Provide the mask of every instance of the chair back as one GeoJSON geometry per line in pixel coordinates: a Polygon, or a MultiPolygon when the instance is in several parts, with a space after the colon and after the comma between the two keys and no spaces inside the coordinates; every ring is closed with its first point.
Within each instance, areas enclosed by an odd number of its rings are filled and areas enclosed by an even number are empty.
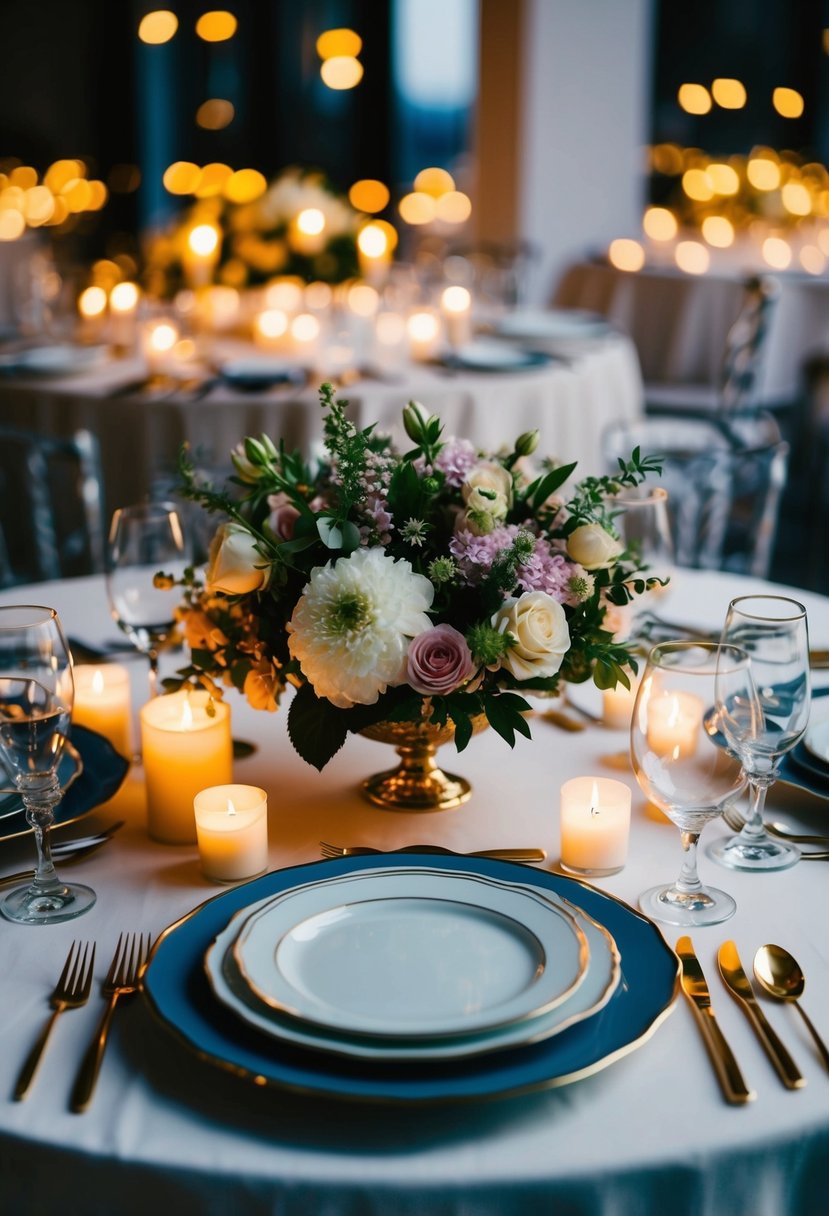
{"type": "Polygon", "coordinates": [[[103,570],[104,552],[102,475],[98,441],[89,431],[81,430],[66,438],[47,438],[34,433],[10,428],[0,428],[0,586],[94,573],[103,570]]]}
{"type": "Polygon", "coordinates": [[[609,474],[618,469],[617,458],[627,458],[637,445],[644,454],[662,457],[663,472],[648,479],[652,485],[661,484],[668,492],[668,511],[678,566],[727,570],[762,577],[768,576],[776,533],[781,494],[787,477],[789,448],[771,414],[763,413],[752,417],[724,421],[681,418],[648,418],[636,423],[613,424],[603,435],[603,452],[609,474]]]}
{"type": "Polygon", "coordinates": [[[768,276],[754,276],[746,281],[742,306],[736,320],[728,331],[719,381],[719,411],[730,417],[756,407],[757,393],[771,317],[779,299],[780,287],[778,281],[768,276]]]}

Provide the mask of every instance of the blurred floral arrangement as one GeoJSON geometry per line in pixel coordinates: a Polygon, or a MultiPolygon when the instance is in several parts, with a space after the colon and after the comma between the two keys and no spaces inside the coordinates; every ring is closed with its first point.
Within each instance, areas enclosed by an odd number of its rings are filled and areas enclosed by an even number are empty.
{"type": "Polygon", "coordinates": [[[145,251],[147,288],[153,295],[170,296],[181,287],[202,285],[194,280],[194,272],[209,271],[209,279],[236,288],[261,285],[277,275],[295,276],[303,280],[338,283],[358,275],[357,235],[362,217],[342,195],[338,194],[320,173],[290,167],[273,180],[259,197],[247,202],[233,202],[219,195],[200,200],[185,213],[171,230],[151,237],[145,251]],[[200,249],[193,233],[214,230],[216,239],[200,249]]]}
{"type": "Polygon", "coordinates": [[[441,422],[413,401],[405,407],[402,421],[414,447],[402,455],[371,427],[357,431],[329,383],[321,386],[326,456],[316,470],[266,437],[246,439],[232,454],[236,473],[222,489],[203,484],[184,451],[180,464],[184,494],[220,517],[203,580],[188,570],[179,619],[192,659],[166,686],[200,685],[220,697],[224,686],[236,687],[257,710],[275,711],[288,683],[297,687],[288,714],[289,735],[300,756],[321,770],[351,733],[383,721],[452,722],[459,751],[467,744],[479,714],[512,746],[517,732],[529,737],[520,690],[554,693],[561,679],[581,682],[591,678],[601,688],[630,683],[625,668],[636,670],[636,661],[604,622],[611,605],[623,605],[663,580],[638,575],[615,531],[609,495],[638,484],[658,466],[636,450],[614,477],[584,478],[567,501],[557,495],[576,465],[546,466],[535,476],[526,466],[540,438],[535,430],[519,437],[510,451],[482,456],[466,439],[443,439],[441,422]]]}

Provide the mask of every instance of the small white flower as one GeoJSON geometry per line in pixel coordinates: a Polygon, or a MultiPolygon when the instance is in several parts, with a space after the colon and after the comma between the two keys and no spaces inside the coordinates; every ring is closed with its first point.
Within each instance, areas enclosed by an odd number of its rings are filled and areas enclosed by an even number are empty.
{"type": "Polygon", "coordinates": [[[381,548],[359,548],[348,556],[313,570],[288,624],[290,650],[318,697],[326,697],[339,708],[349,708],[355,704],[374,704],[381,693],[405,680],[408,640],[432,626],[426,613],[432,603],[435,589],[427,578],[414,572],[408,561],[387,556],[381,548]]]}
{"type": "Polygon", "coordinates": [[[266,581],[265,560],[257,550],[253,536],[241,525],[226,522],[218,528],[210,545],[209,558],[205,581],[208,591],[234,595],[247,594],[261,588],[266,581]]]}

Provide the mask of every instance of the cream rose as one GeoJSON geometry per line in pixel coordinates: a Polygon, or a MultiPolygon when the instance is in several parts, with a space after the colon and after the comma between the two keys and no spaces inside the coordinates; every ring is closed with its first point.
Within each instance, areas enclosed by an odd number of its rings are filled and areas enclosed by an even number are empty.
{"type": "Polygon", "coordinates": [[[589,571],[610,567],[622,551],[622,544],[599,524],[585,524],[576,528],[569,536],[567,542],[567,552],[569,557],[589,571]]]}
{"type": "Polygon", "coordinates": [[[515,642],[501,658],[501,666],[507,669],[518,680],[550,677],[557,673],[570,645],[569,630],[565,613],[561,605],[543,590],[524,593],[520,597],[507,599],[491,621],[493,627],[508,633],[515,642]]]}
{"type": "Polygon", "coordinates": [[[247,594],[262,587],[266,579],[262,556],[256,549],[253,537],[239,525],[227,523],[219,527],[210,545],[208,566],[206,573],[206,587],[208,591],[236,595],[247,594]]]}

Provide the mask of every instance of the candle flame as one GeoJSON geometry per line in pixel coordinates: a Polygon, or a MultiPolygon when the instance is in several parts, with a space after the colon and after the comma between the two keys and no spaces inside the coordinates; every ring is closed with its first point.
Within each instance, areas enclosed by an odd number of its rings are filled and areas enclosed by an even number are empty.
{"type": "Polygon", "coordinates": [[[229,797],[227,800],[227,813],[229,816],[233,816],[237,814],[235,806],[232,800],[229,797]]]}
{"type": "Polygon", "coordinates": [[[189,700],[184,700],[182,707],[181,723],[182,729],[190,729],[193,725],[193,717],[192,710],[190,706],[189,700]]]}
{"type": "Polygon", "coordinates": [[[675,761],[679,759],[681,752],[681,747],[678,743],[673,749],[671,755],[672,760],[675,761]]]}
{"type": "Polygon", "coordinates": [[[97,695],[102,695],[104,688],[104,677],[102,672],[100,669],[96,669],[93,675],[91,687],[94,694],[97,695]]]}
{"type": "Polygon", "coordinates": [[[591,794],[591,800],[590,811],[591,817],[599,815],[599,793],[597,783],[594,779],[591,794]]]}

